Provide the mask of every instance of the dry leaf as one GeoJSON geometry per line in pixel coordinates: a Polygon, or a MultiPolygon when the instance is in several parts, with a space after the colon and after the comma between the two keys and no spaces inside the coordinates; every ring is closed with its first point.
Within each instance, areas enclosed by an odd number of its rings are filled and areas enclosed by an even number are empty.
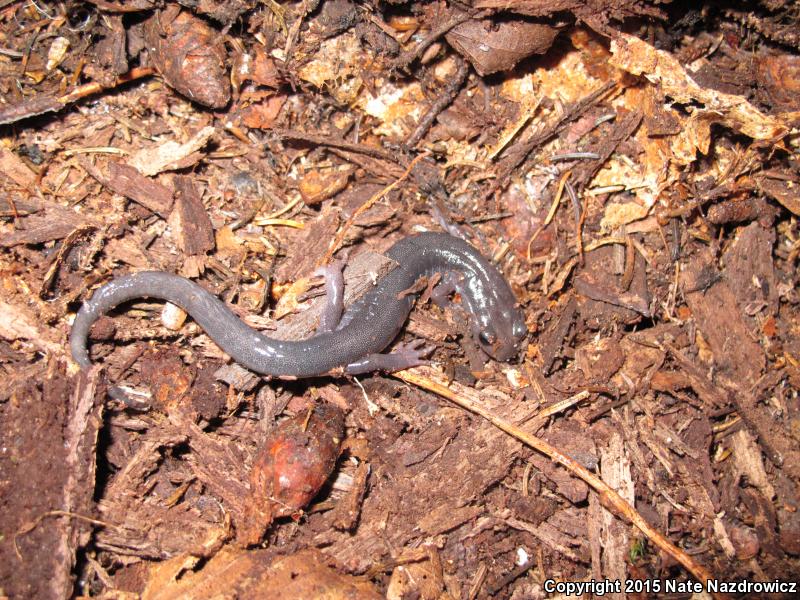
{"type": "Polygon", "coordinates": [[[549,49],[558,32],[555,28],[538,23],[520,20],[498,21],[486,19],[480,21],[470,20],[455,27],[446,36],[446,40],[471,63],[477,72],[482,76],[511,69],[520,61],[533,54],[543,54],[549,49]]]}
{"type": "Polygon", "coordinates": [[[725,93],[698,85],[684,67],[669,53],[658,49],[635,37],[621,33],[611,44],[611,64],[634,75],[642,75],[658,86],[662,94],[676,102],[689,105],[695,102],[701,102],[705,107],[694,112],[673,146],[677,159],[684,164],[693,161],[697,150],[707,154],[710,144],[710,128],[713,123],[720,123],[757,140],[776,140],[787,133],[787,128],[776,118],[763,113],[741,96],[725,93]]]}
{"type": "Polygon", "coordinates": [[[311,598],[331,600],[380,600],[384,597],[365,579],[342,574],[327,565],[322,555],[317,550],[305,550],[293,555],[282,557],[272,561],[268,550],[242,551],[227,547],[203,563],[201,568],[194,570],[202,562],[197,557],[183,556],[154,564],[150,571],[150,576],[142,596],[142,600],[209,600],[221,598],[269,598],[273,600],[286,600],[300,598],[311,598]]]}
{"type": "Polygon", "coordinates": [[[272,92],[255,92],[243,95],[242,100],[248,100],[254,102],[241,109],[242,120],[243,124],[250,128],[259,129],[270,129],[273,125],[287,99],[286,95],[272,92]]]}

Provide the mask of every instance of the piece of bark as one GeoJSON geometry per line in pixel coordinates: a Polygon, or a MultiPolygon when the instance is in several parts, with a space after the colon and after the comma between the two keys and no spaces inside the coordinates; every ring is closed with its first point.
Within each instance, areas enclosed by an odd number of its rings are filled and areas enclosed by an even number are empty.
{"type": "Polygon", "coordinates": [[[731,436],[733,455],[737,471],[746,476],[749,484],[760,490],[767,500],[771,501],[775,495],[775,490],[769,481],[765,470],[761,454],[761,450],[757,445],[752,435],[747,430],[739,430],[731,436]]]}
{"type": "Polygon", "coordinates": [[[315,170],[306,173],[298,183],[298,189],[306,205],[312,205],[319,204],[337,194],[346,188],[350,178],[355,170],[352,166],[330,172],[322,172],[315,170]]]}
{"type": "Polygon", "coordinates": [[[681,374],[673,374],[665,372],[660,372],[652,378],[651,384],[653,389],[671,392],[685,386],[690,386],[698,396],[704,402],[711,408],[720,408],[730,403],[727,395],[714,384],[697,364],[667,342],[665,346],[682,370],[681,374]]]}
{"type": "Polygon", "coordinates": [[[361,503],[367,490],[367,483],[370,471],[370,464],[362,460],[360,461],[353,477],[351,486],[344,497],[340,498],[333,510],[333,525],[338,529],[347,531],[352,529],[357,525],[360,514],[361,503]]]}
{"type": "Polygon", "coordinates": [[[788,181],[766,178],[759,179],[759,188],[768,195],[774,199],[787,209],[796,215],[800,215],[800,183],[793,181],[788,181]]]}
{"type": "Polygon", "coordinates": [[[45,216],[36,214],[25,218],[21,223],[25,228],[0,236],[0,247],[10,247],[22,244],[39,244],[65,238],[73,231],[85,224],[86,220],[77,214],[64,211],[55,218],[51,215],[45,216]]]}
{"type": "Polygon", "coordinates": [[[225,441],[205,432],[181,411],[176,411],[168,415],[170,427],[165,429],[165,433],[184,433],[193,453],[188,459],[193,472],[202,483],[216,496],[222,500],[226,508],[234,516],[243,515],[245,498],[247,494],[247,467],[245,463],[246,450],[234,444],[225,441]]]}
{"type": "Polygon", "coordinates": [[[57,356],[65,354],[65,349],[62,343],[53,337],[59,335],[50,327],[42,326],[37,316],[24,305],[19,303],[12,304],[0,299],[0,337],[12,342],[23,340],[41,352],[53,354],[57,356]]]}
{"type": "Polygon", "coordinates": [[[705,289],[695,282],[705,278],[703,274],[707,268],[707,260],[703,257],[697,257],[684,272],[684,288],[688,290],[685,294],[688,305],[692,312],[696,324],[709,344],[716,363],[724,374],[740,385],[747,389],[758,379],[765,365],[765,356],[759,345],[754,341],[744,320],[734,294],[726,282],[718,281],[705,289]]]}
{"type": "MultiPolygon", "coordinates": [[[[546,437],[548,442],[558,447],[569,447],[571,456],[589,468],[593,468],[597,464],[596,449],[593,440],[580,432],[580,426],[576,423],[560,421],[548,431],[546,437]]],[[[588,486],[585,482],[571,474],[567,469],[539,454],[533,454],[528,460],[546,477],[556,485],[558,493],[574,504],[582,503],[588,495],[588,486]]]]}
{"type": "Polygon", "coordinates": [[[766,229],[756,221],[742,229],[734,242],[724,254],[722,260],[724,267],[722,273],[726,282],[736,297],[738,304],[748,314],[759,312],[761,307],[766,307],[771,314],[775,314],[778,307],[778,287],[773,264],[772,253],[775,237],[774,228],[766,229]]]}
{"type": "Polygon", "coordinates": [[[576,366],[581,370],[588,381],[598,383],[606,383],[623,366],[625,359],[620,344],[612,338],[602,338],[593,340],[577,349],[575,353],[576,366]]]}
{"type": "Polygon", "coordinates": [[[647,42],[621,31],[610,43],[611,56],[608,61],[612,66],[636,76],[643,76],[674,102],[686,104],[696,102],[704,106],[702,110],[695,111],[692,121],[688,122],[682,133],[686,140],[680,141],[686,145],[683,155],[677,153],[678,146],[673,145],[676,160],[685,161],[694,160],[697,151],[708,153],[711,142],[711,123],[719,122],[735,131],[757,140],[773,141],[785,135],[787,130],[785,120],[764,113],[742,96],[720,92],[700,85],[692,78],[690,70],[668,51],[656,48],[647,42]]]}
{"type": "MultiPolygon", "coordinates": [[[[613,318],[627,322],[640,319],[639,315],[650,318],[650,294],[648,290],[646,275],[646,264],[643,257],[637,252],[634,259],[634,273],[631,285],[626,291],[622,289],[617,278],[609,276],[613,261],[613,248],[602,247],[586,254],[584,266],[578,271],[573,284],[576,291],[589,300],[611,305],[613,318]]],[[[593,321],[598,321],[597,325],[608,325],[605,313],[600,306],[600,314],[593,308],[591,303],[584,302],[581,308],[581,313],[585,321],[591,325],[593,321]]]]}
{"type": "Polygon", "coordinates": [[[4,175],[18,185],[33,194],[36,192],[36,176],[16,154],[4,147],[0,147],[0,174],[4,175]]]}
{"type": "Polygon", "coordinates": [[[242,456],[234,453],[235,444],[218,442],[218,453],[205,453],[202,441],[192,445],[186,461],[173,461],[168,472],[164,464],[165,455],[169,455],[169,449],[187,441],[187,431],[196,426],[187,418],[179,427],[174,427],[171,422],[164,421],[138,438],[136,450],[125,456],[127,460],[105,488],[103,497],[98,506],[103,519],[118,526],[99,530],[94,541],[98,548],[111,551],[118,555],[129,555],[144,559],[164,560],[191,549],[200,555],[207,540],[225,535],[225,526],[218,525],[219,511],[208,506],[207,496],[198,494],[183,498],[179,506],[171,506],[164,494],[174,494],[174,481],[192,481],[193,474],[218,497],[223,497],[218,493],[219,489],[230,489],[231,499],[225,498],[226,509],[247,489],[235,487],[244,475],[242,456]],[[210,477],[203,467],[207,467],[214,472],[210,477]]]}
{"type": "Polygon", "coordinates": [[[215,379],[226,383],[238,391],[251,392],[261,380],[259,376],[239,365],[234,363],[221,366],[214,374],[215,379]]]}
{"type": "Polygon", "coordinates": [[[776,531],[777,517],[773,503],[753,488],[744,488],[741,494],[742,504],[749,512],[757,535],[764,553],[768,556],[781,557],[783,553],[778,542],[776,531]]]}
{"type": "Polygon", "coordinates": [[[173,194],[171,190],[157,182],[141,174],[135,167],[117,162],[111,161],[108,165],[109,178],[101,182],[116,193],[124,196],[138,203],[166,219],[171,209],[173,202],[173,194]]]}
{"type": "Polygon", "coordinates": [[[777,421],[770,407],[760,405],[756,395],[746,390],[742,390],[741,382],[728,380],[722,375],[720,379],[736,406],[742,419],[747,425],[751,432],[757,435],[759,445],[773,464],[781,468],[785,474],[796,479],[800,479],[800,451],[798,451],[796,442],[786,425],[777,421]]]}
{"type": "Polygon", "coordinates": [[[649,137],[669,136],[676,135],[681,131],[681,123],[678,118],[675,110],[669,107],[665,107],[663,102],[658,99],[655,92],[651,88],[645,91],[646,96],[643,123],[649,137]]]}
{"type": "MultiPolygon", "coordinates": [[[[800,56],[788,53],[779,53],[775,51],[770,53],[761,53],[756,63],[758,82],[758,88],[768,100],[774,110],[784,112],[796,111],[800,110],[800,70],[800,56]]],[[[795,29],[790,26],[786,29],[795,29]]]]}
{"type": "Polygon", "coordinates": [[[97,43],[96,50],[98,60],[102,65],[110,68],[111,73],[114,76],[122,75],[128,71],[128,64],[126,46],[127,37],[126,30],[123,24],[123,19],[121,15],[105,14],[103,20],[104,24],[109,28],[107,32],[103,32],[103,38],[97,43]]]}
{"type": "MultiPolygon", "coordinates": [[[[346,307],[366,293],[387,273],[396,265],[392,260],[382,255],[368,251],[360,254],[349,261],[343,272],[345,282],[344,303],[346,307]]],[[[319,323],[320,317],[326,305],[326,298],[321,296],[314,299],[309,307],[301,312],[290,315],[278,321],[276,330],[270,334],[279,339],[302,339],[307,337],[315,331],[319,323]]]]}
{"type": "MultiPolygon", "coordinates": [[[[68,475],[64,490],[64,500],[60,506],[64,511],[74,514],[84,514],[93,504],[98,436],[103,422],[104,403],[97,398],[97,378],[100,368],[95,368],[86,373],[86,379],[76,387],[70,402],[69,419],[64,430],[65,464],[68,475]]],[[[64,558],[64,570],[53,579],[53,588],[64,592],[64,598],[72,593],[74,582],[73,570],[77,559],[76,552],[90,542],[91,534],[85,524],[71,519],[66,527],[68,533],[62,540],[62,552],[57,553],[64,558]]],[[[62,400],[57,390],[45,384],[48,395],[53,395],[52,401],[57,402],[62,400]]]]}
{"type": "Polygon", "coordinates": [[[595,175],[617,149],[622,144],[631,140],[642,121],[643,116],[641,112],[620,110],[614,123],[608,126],[608,131],[603,131],[601,135],[592,138],[590,143],[585,147],[585,151],[595,152],[600,157],[590,161],[582,161],[574,167],[571,179],[572,185],[587,185],[595,175]]]}
{"type": "Polygon", "coordinates": [[[757,534],[753,528],[733,523],[726,527],[729,533],[731,541],[734,547],[736,558],[741,561],[748,561],[756,557],[760,549],[760,543],[757,534]]]}
{"type": "Polygon", "coordinates": [[[42,207],[38,201],[32,200],[24,200],[18,197],[0,197],[0,216],[5,218],[12,217],[24,216],[38,212],[42,207]]]}
{"type": "Polygon", "coordinates": [[[145,243],[146,234],[138,231],[127,235],[125,238],[113,238],[107,240],[104,247],[104,251],[106,255],[121,263],[131,266],[136,270],[164,270],[164,265],[163,258],[154,252],[148,250],[145,243]]]}
{"type": "Polygon", "coordinates": [[[80,156],[78,161],[82,168],[97,181],[110,190],[131,200],[164,218],[168,216],[172,203],[172,192],[164,186],[144,176],[134,167],[113,161],[109,162],[107,167],[108,175],[104,174],[99,168],[80,156]]]}
{"type": "Polygon", "coordinates": [[[405,468],[420,464],[434,456],[446,444],[456,437],[458,430],[457,424],[451,420],[441,423],[433,423],[426,427],[416,436],[398,439],[395,445],[394,450],[398,457],[401,465],[405,468]]]}
{"type": "Polygon", "coordinates": [[[92,516],[98,431],[102,424],[102,402],[97,402],[96,369],[76,384],[65,375],[63,362],[54,360],[46,364],[40,362],[38,372],[31,372],[28,381],[17,387],[3,410],[3,426],[0,432],[0,443],[4,450],[0,465],[0,495],[3,499],[3,528],[6,533],[0,543],[0,579],[3,583],[3,593],[15,598],[70,598],[74,590],[76,554],[90,539],[92,526],[79,516],[92,516]]]}
{"type": "Polygon", "coordinates": [[[202,202],[201,198],[189,176],[177,176],[175,180],[176,203],[170,218],[170,223],[173,227],[176,235],[178,247],[188,256],[201,255],[213,249],[215,241],[213,227],[209,216],[202,202]]]}
{"type": "Polygon", "coordinates": [[[542,358],[543,370],[546,375],[550,373],[556,361],[562,354],[563,348],[567,339],[569,331],[573,324],[577,315],[577,303],[573,295],[560,315],[556,324],[544,332],[540,337],[539,347],[542,358]]]}
{"type": "Polygon", "coordinates": [[[275,277],[278,282],[293,281],[300,277],[309,275],[315,268],[319,260],[327,253],[330,244],[334,237],[340,221],[340,214],[338,210],[327,206],[317,218],[307,223],[303,231],[291,232],[286,236],[287,244],[286,252],[288,257],[277,270],[275,277]]]}
{"type": "MultiPolygon", "coordinates": [[[[443,507],[448,506],[454,511],[462,507],[479,505],[486,491],[507,476],[509,467],[517,459],[521,444],[484,421],[476,421],[458,430],[458,435],[441,446],[440,450],[425,460],[408,467],[403,466],[402,447],[409,447],[408,439],[387,447],[385,443],[382,452],[371,461],[371,467],[378,476],[372,478],[369,492],[361,507],[360,526],[350,534],[344,535],[333,529],[326,529],[315,536],[313,542],[354,572],[363,572],[392,553],[392,548],[403,548],[416,539],[421,541],[429,536],[420,534],[416,526],[422,517],[435,510],[440,514],[447,514],[443,507]],[[386,521],[388,515],[389,525],[377,536],[376,525],[386,521]],[[432,476],[433,473],[447,473],[443,477],[432,476]]],[[[399,419],[405,410],[416,410],[415,422],[420,422],[463,417],[451,409],[437,407],[418,392],[412,390],[397,402],[390,391],[379,392],[373,388],[383,384],[376,378],[373,385],[370,380],[365,380],[365,390],[371,400],[399,419]]],[[[519,403],[500,391],[487,396],[453,381],[452,388],[456,393],[493,404],[501,415],[519,414],[519,403]]],[[[468,520],[451,534],[460,543],[471,535],[473,527],[468,520]]],[[[408,431],[402,437],[417,437],[417,432],[408,431]]],[[[429,524],[430,529],[436,529],[436,524],[429,524]]]]}
{"type": "Polygon", "coordinates": [[[212,137],[215,131],[214,126],[205,126],[183,143],[172,140],[145,147],[133,154],[128,161],[128,164],[134,167],[145,176],[152,176],[165,171],[188,168],[201,160],[203,155],[200,151],[212,137]]]}
{"type": "Polygon", "coordinates": [[[778,511],[779,527],[779,542],[782,550],[794,556],[800,556],[800,512],[785,510],[778,511]]]}
{"type": "MultiPolygon", "coordinates": [[[[586,559],[572,550],[573,546],[579,545],[579,541],[564,534],[555,527],[548,521],[537,526],[515,518],[507,518],[503,521],[513,528],[528,532],[553,551],[566,557],[575,562],[585,562],[586,559]]],[[[558,515],[554,515],[551,519],[555,518],[558,515]]]]}
{"type": "Polygon", "coordinates": [[[453,336],[457,333],[454,329],[452,323],[448,322],[443,316],[437,316],[433,314],[414,310],[406,326],[407,331],[416,337],[422,338],[433,341],[442,342],[453,336]]]}
{"type": "Polygon", "coordinates": [[[485,512],[485,507],[481,505],[472,506],[470,505],[456,508],[449,505],[445,505],[421,517],[417,524],[418,529],[426,534],[434,536],[450,531],[462,524],[471,521],[475,519],[485,512]]]}

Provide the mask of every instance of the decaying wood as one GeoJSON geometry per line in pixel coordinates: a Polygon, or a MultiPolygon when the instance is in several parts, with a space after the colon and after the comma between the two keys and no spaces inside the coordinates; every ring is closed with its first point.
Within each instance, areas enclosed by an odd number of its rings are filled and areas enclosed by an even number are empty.
{"type": "Polygon", "coordinates": [[[677,547],[639,515],[632,506],[602,480],[568,456],[543,440],[504,420],[486,408],[476,398],[471,398],[469,390],[463,389],[456,393],[441,383],[441,378],[426,369],[418,367],[415,372],[406,371],[395,374],[404,380],[427,389],[452,401],[466,409],[483,417],[499,428],[564,466],[591,486],[599,495],[602,506],[630,521],[646,535],[657,547],[671,556],[680,563],[700,581],[707,581],[712,578],[712,574],[682,550],[677,547]]]}
{"type": "Polygon", "coordinates": [[[92,2],[74,5],[0,1],[0,127],[0,201],[0,480],[7,534],[0,536],[0,590],[12,597],[139,594],[151,598],[253,595],[259,585],[282,597],[308,597],[321,590],[367,598],[539,597],[544,578],[614,580],[657,578],[780,580],[798,570],[800,454],[796,442],[800,344],[796,336],[800,206],[796,132],[800,122],[800,57],[797,52],[798,13],[787,3],[762,1],[752,15],[706,3],[663,9],[653,0],[421,3],[338,0],[255,2],[92,2]],[[343,261],[347,304],[371,289],[394,265],[379,253],[403,236],[433,228],[466,238],[502,271],[513,289],[531,334],[513,362],[489,361],[476,342],[463,287],[443,309],[428,302],[440,275],[418,282],[421,295],[397,342],[427,339],[435,366],[397,374],[271,381],[234,364],[189,316],[159,301],[131,301],[100,320],[91,335],[92,359],[104,366],[82,374],[69,359],[68,336],[74,313],[99,284],[138,270],[162,270],[195,279],[256,329],[285,340],[313,337],[326,301],[318,266],[343,261]],[[309,486],[287,495],[274,451],[292,446],[280,433],[291,426],[297,450],[320,449],[314,411],[341,414],[334,446],[309,486]],[[127,407],[106,395],[107,381],[143,395],[127,407]],[[263,543],[264,549],[235,549],[236,540],[263,543]]]}
{"type": "Polygon", "coordinates": [[[130,199],[161,216],[166,218],[172,206],[173,194],[168,188],[142,175],[134,167],[113,161],[107,164],[108,175],[104,175],[97,167],[85,160],[78,160],[82,167],[99,182],[113,191],[130,199]]]}
{"type": "Polygon", "coordinates": [[[201,255],[214,248],[214,235],[212,225],[195,185],[190,178],[183,176],[178,176],[175,181],[177,199],[172,223],[176,230],[179,246],[187,256],[201,255]]]}

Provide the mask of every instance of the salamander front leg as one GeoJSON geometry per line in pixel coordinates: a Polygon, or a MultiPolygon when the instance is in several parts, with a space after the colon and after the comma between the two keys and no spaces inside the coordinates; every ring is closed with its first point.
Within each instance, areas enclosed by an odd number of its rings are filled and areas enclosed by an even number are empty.
{"type": "Polygon", "coordinates": [[[434,304],[443,309],[451,302],[450,296],[457,290],[461,281],[461,277],[458,273],[451,271],[446,271],[441,274],[441,278],[431,292],[431,299],[434,304]]]}
{"type": "Polygon", "coordinates": [[[349,364],[344,371],[349,374],[354,375],[375,371],[393,372],[416,366],[431,364],[427,357],[436,349],[432,346],[426,346],[424,340],[417,339],[411,342],[397,345],[391,353],[378,353],[370,354],[359,360],[349,364]]]}

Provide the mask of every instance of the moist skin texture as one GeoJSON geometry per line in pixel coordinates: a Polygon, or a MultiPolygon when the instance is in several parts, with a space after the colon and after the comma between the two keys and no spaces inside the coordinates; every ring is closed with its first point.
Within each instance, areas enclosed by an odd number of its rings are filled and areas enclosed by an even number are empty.
{"type": "Polygon", "coordinates": [[[347,308],[336,328],[299,341],[282,341],[265,336],[246,325],[218,298],[197,284],[178,276],[162,272],[142,272],[115,279],[98,289],[79,311],[73,325],[70,341],[73,358],[84,369],[91,365],[87,344],[90,328],[97,319],[121,303],[138,298],[160,298],[183,308],[198,324],[234,361],[260,374],[296,378],[322,375],[337,369],[358,373],[379,369],[394,370],[425,362],[412,344],[405,347],[400,354],[378,354],[394,340],[408,317],[416,296],[407,292],[420,277],[439,273],[443,276],[440,295],[453,289],[460,294],[463,306],[472,318],[473,333],[486,353],[499,360],[509,360],[517,354],[527,333],[522,312],[517,308],[515,296],[501,273],[472,246],[458,238],[442,233],[423,233],[400,240],[385,254],[399,265],[380,280],[374,288],[347,308]]]}

